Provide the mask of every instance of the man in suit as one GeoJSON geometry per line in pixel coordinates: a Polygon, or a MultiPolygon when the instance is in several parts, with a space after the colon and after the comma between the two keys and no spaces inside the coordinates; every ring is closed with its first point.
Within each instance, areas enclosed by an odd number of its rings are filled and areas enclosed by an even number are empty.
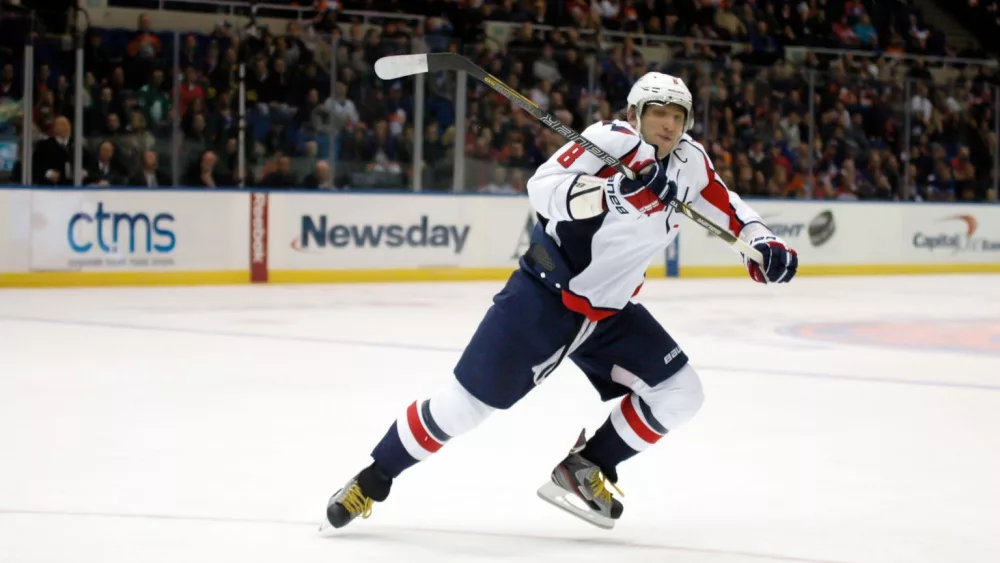
{"type": "Polygon", "coordinates": [[[172,183],[165,173],[159,170],[158,165],[158,156],[155,151],[149,150],[145,150],[142,156],[142,167],[130,180],[129,184],[132,186],[138,186],[151,188],[166,187],[172,185],[172,183]]]}
{"type": "Polygon", "coordinates": [[[330,189],[334,188],[331,176],[330,166],[327,162],[323,160],[316,162],[314,171],[307,175],[303,180],[303,187],[310,189],[330,189]]]}
{"type": "Polygon", "coordinates": [[[228,173],[217,166],[219,161],[218,155],[213,150],[206,150],[194,161],[190,165],[184,179],[184,185],[190,187],[202,187],[211,188],[236,186],[236,180],[228,173]]]}
{"type": "Polygon", "coordinates": [[[297,186],[297,181],[291,170],[291,162],[289,157],[282,154],[276,160],[277,165],[275,170],[267,175],[262,181],[262,185],[266,187],[283,188],[293,188],[297,186]]]}
{"type": "Polygon", "coordinates": [[[53,127],[53,136],[38,143],[33,156],[32,177],[32,184],[42,186],[73,185],[73,160],[74,156],[70,122],[67,118],[60,116],[55,119],[53,127]]]}
{"type": "Polygon", "coordinates": [[[84,181],[85,185],[105,187],[110,186],[120,186],[124,184],[125,178],[119,172],[114,164],[114,157],[115,149],[112,141],[103,141],[99,146],[97,158],[95,163],[87,169],[87,174],[84,181]]]}

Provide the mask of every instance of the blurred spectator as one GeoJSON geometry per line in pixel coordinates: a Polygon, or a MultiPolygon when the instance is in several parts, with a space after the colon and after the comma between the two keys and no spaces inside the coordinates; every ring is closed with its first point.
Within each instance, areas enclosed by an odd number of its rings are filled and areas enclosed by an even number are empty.
{"type": "MultiPolygon", "coordinates": [[[[344,130],[351,127],[360,121],[360,116],[356,106],[353,100],[347,98],[347,86],[342,82],[337,82],[334,96],[328,99],[324,109],[328,110],[335,130],[344,130]]],[[[325,125],[324,122],[321,127],[325,125]]]]}
{"type": "Polygon", "coordinates": [[[231,186],[235,185],[235,179],[219,168],[219,157],[214,151],[205,150],[196,161],[192,162],[184,179],[184,185],[192,187],[205,187],[210,188],[231,186]]]}
{"type": "Polygon", "coordinates": [[[149,83],[144,85],[139,89],[138,98],[138,103],[144,114],[148,126],[156,130],[166,125],[171,109],[170,95],[164,89],[164,75],[162,70],[158,69],[153,72],[149,83]]]}
{"type": "Polygon", "coordinates": [[[333,188],[333,182],[329,164],[325,161],[320,161],[315,164],[314,171],[304,177],[302,183],[302,187],[312,189],[328,189],[333,188]]]}
{"type": "Polygon", "coordinates": [[[188,67],[184,69],[184,77],[179,89],[179,112],[182,117],[187,115],[188,109],[195,100],[206,101],[206,94],[204,89],[198,80],[198,75],[195,67],[188,67]]]}
{"type": "Polygon", "coordinates": [[[133,186],[153,188],[162,187],[169,187],[171,183],[166,174],[159,170],[158,165],[158,157],[155,151],[147,150],[142,153],[141,169],[129,179],[129,184],[133,186]]]}
{"type": "Polygon", "coordinates": [[[115,150],[113,143],[109,141],[104,141],[99,146],[96,160],[91,166],[87,167],[84,179],[84,184],[90,186],[106,187],[109,186],[120,186],[125,184],[125,179],[118,168],[113,161],[115,150]]]}
{"type": "Polygon", "coordinates": [[[60,116],[53,120],[52,136],[38,143],[34,150],[32,162],[33,166],[32,180],[35,185],[73,185],[74,171],[73,173],[74,148],[71,125],[69,119],[60,116]]]}
{"type": "Polygon", "coordinates": [[[518,193],[516,189],[508,180],[508,168],[497,166],[492,169],[492,180],[478,191],[482,193],[507,194],[514,194],[518,193]]]}
{"type": "Polygon", "coordinates": [[[266,187],[292,187],[296,185],[296,179],[292,173],[291,168],[291,162],[288,156],[282,154],[277,157],[277,166],[275,170],[266,176],[263,180],[262,185],[266,187]]]}
{"type": "Polygon", "coordinates": [[[23,86],[18,83],[14,66],[8,63],[3,65],[3,70],[0,76],[0,99],[20,99],[23,91],[23,86]]]}

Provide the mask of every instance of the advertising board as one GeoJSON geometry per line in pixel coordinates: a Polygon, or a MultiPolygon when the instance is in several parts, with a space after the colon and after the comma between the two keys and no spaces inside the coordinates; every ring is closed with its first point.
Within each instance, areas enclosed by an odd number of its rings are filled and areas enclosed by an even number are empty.
{"type": "Polygon", "coordinates": [[[268,233],[269,211],[269,195],[264,192],[255,192],[251,194],[250,213],[250,235],[249,240],[250,258],[250,274],[252,283],[266,283],[268,279],[268,233]]]}
{"type": "Polygon", "coordinates": [[[0,190],[0,272],[25,272],[29,271],[30,253],[30,234],[32,190],[0,190]]]}
{"type": "Polygon", "coordinates": [[[14,215],[9,202],[11,191],[0,190],[0,272],[8,272],[15,271],[15,262],[14,255],[15,251],[12,240],[13,236],[13,227],[12,223],[14,215]]]}
{"type": "MultiPolygon", "coordinates": [[[[926,273],[960,271],[1000,271],[1000,206],[886,202],[849,202],[751,201],[751,205],[771,228],[798,251],[804,274],[867,274],[926,273]]],[[[735,275],[742,271],[740,256],[705,233],[697,232],[691,223],[680,239],[681,276],[735,275]]]]}
{"type": "Polygon", "coordinates": [[[244,194],[200,192],[173,192],[142,190],[34,190],[31,202],[30,269],[34,271],[73,271],[82,272],[137,271],[247,270],[249,257],[246,251],[249,228],[249,198],[244,194]]]}
{"type": "MultiPolygon", "coordinates": [[[[0,189],[0,286],[244,283],[503,279],[527,249],[536,218],[526,198],[484,195],[267,192],[192,190],[0,189]]],[[[841,275],[1000,271],[1000,205],[918,204],[892,202],[750,201],[770,227],[800,253],[802,275],[841,275]]],[[[647,275],[692,277],[746,274],[739,254],[692,222],[682,218],[678,243],[654,258],[647,275]]]]}
{"type": "Polygon", "coordinates": [[[950,263],[973,262],[1000,262],[1000,209],[995,206],[968,206],[933,206],[925,207],[911,206],[903,219],[899,252],[906,260],[918,262],[941,262],[950,263]]]}
{"type": "Polygon", "coordinates": [[[268,211],[268,260],[271,270],[322,270],[431,268],[513,268],[527,243],[525,231],[531,220],[527,198],[503,197],[477,197],[454,195],[398,195],[352,194],[331,195],[271,194],[268,211]]]}
{"type": "MultiPolygon", "coordinates": [[[[875,263],[891,260],[898,254],[895,249],[873,244],[874,240],[893,240],[898,232],[898,218],[891,210],[887,213],[879,209],[879,205],[838,205],[827,202],[780,202],[752,201],[752,206],[772,230],[798,252],[804,264],[816,265],[875,263]]],[[[689,273],[693,267],[712,266],[740,266],[742,262],[738,254],[689,221],[680,239],[680,259],[682,275],[689,273]]]]}

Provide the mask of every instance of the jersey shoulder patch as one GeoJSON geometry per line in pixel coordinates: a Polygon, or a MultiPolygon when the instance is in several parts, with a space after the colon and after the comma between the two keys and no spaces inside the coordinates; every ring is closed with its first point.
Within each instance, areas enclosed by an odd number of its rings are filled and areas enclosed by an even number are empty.
{"type": "MultiPolygon", "coordinates": [[[[610,155],[619,159],[626,165],[634,168],[634,164],[638,162],[645,166],[652,155],[653,148],[649,145],[644,145],[634,129],[626,122],[618,121],[599,121],[593,123],[583,131],[582,136],[610,155]]],[[[584,160],[574,170],[589,175],[605,178],[613,176],[617,171],[614,167],[608,165],[596,157],[589,157],[584,160]]],[[[576,162],[576,157],[584,154],[584,149],[577,144],[568,152],[571,156],[559,161],[563,168],[569,168],[568,163],[576,162]]]]}
{"type": "Polygon", "coordinates": [[[626,122],[614,120],[608,121],[595,122],[584,131],[583,136],[614,156],[621,158],[636,151],[641,144],[641,140],[634,129],[626,122]]]}
{"type": "Polygon", "coordinates": [[[633,136],[637,136],[637,135],[633,128],[626,123],[615,120],[604,120],[600,122],[602,126],[607,127],[613,132],[633,136]]]}

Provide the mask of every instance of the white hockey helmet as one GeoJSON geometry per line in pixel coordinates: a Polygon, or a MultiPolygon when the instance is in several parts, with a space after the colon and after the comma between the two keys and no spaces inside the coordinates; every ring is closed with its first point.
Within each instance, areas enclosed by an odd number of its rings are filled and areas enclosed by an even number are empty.
{"type": "Polygon", "coordinates": [[[683,80],[674,76],[657,72],[649,72],[641,77],[632,87],[627,98],[628,108],[635,108],[637,127],[641,132],[641,117],[644,107],[648,102],[662,105],[675,104],[683,108],[686,112],[686,118],[684,132],[689,131],[694,126],[693,104],[693,96],[683,80]]]}

